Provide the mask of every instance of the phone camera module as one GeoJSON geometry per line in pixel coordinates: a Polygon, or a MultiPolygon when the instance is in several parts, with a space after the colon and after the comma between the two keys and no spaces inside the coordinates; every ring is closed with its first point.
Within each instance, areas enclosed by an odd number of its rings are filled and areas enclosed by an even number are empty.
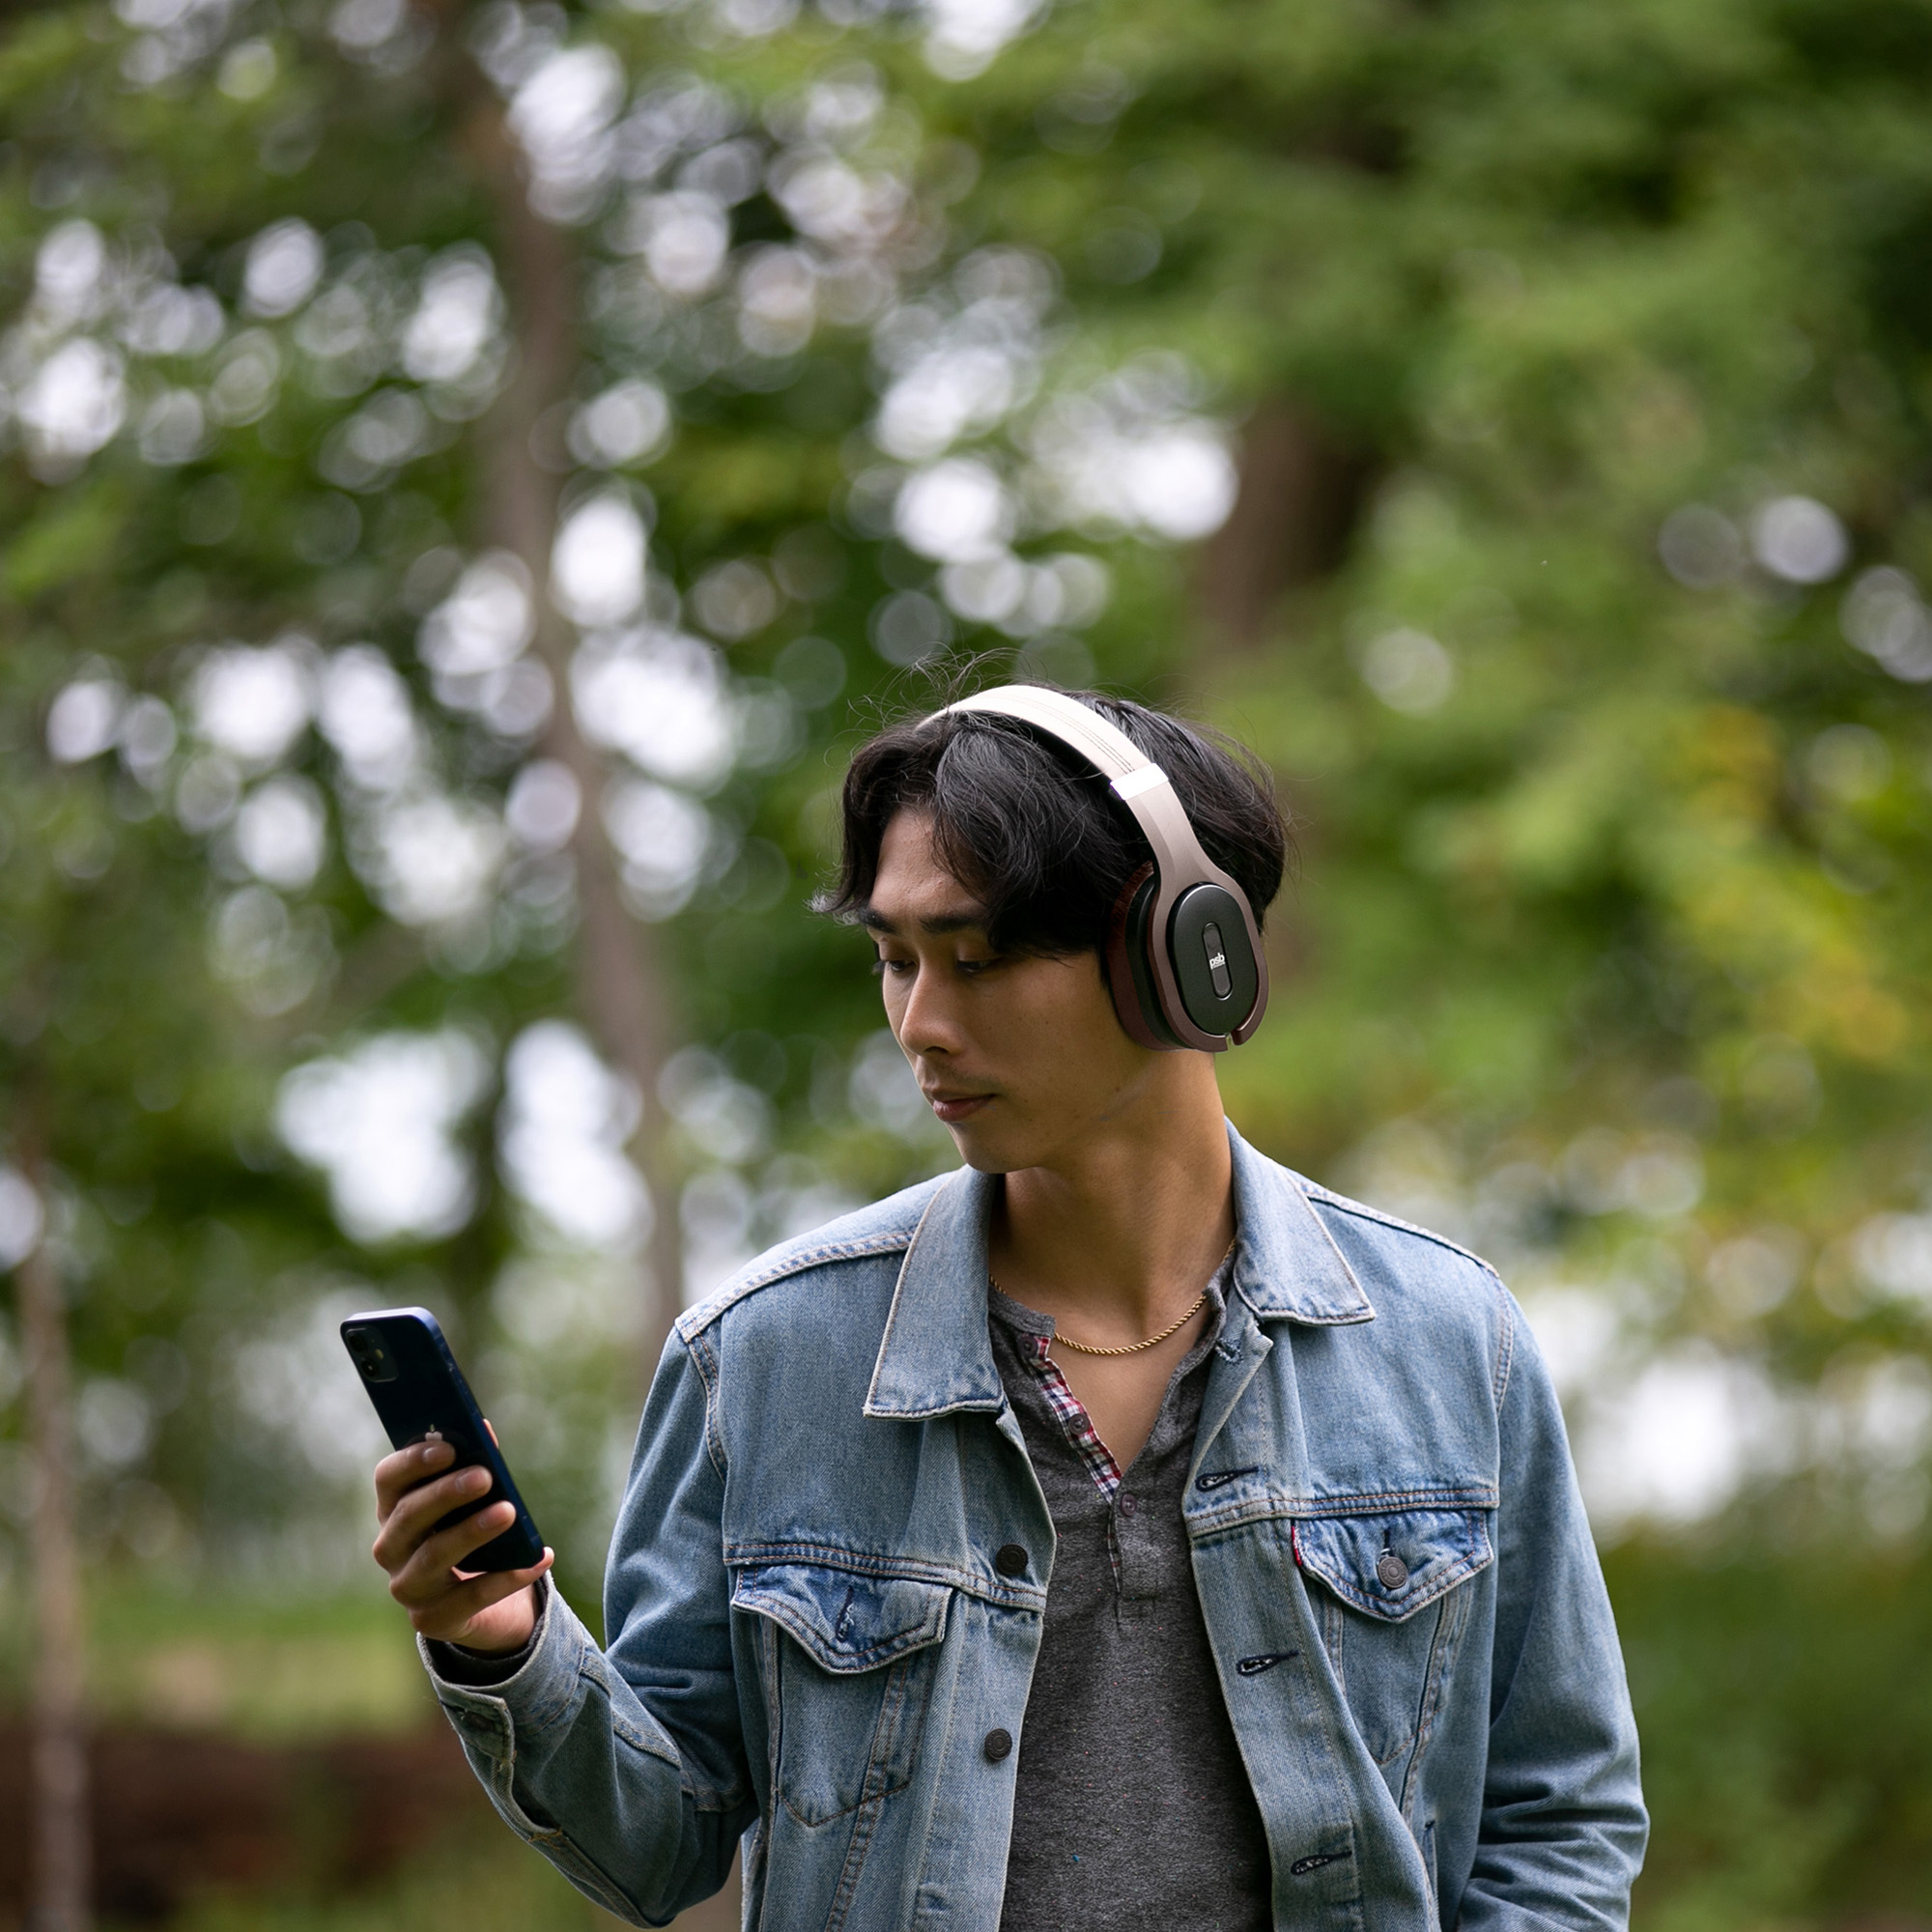
{"type": "Polygon", "coordinates": [[[369,1382],[385,1382],[396,1378],[398,1370],[390,1352],[377,1334],[368,1329],[352,1329],[347,1334],[348,1345],[361,1374],[369,1382]]]}

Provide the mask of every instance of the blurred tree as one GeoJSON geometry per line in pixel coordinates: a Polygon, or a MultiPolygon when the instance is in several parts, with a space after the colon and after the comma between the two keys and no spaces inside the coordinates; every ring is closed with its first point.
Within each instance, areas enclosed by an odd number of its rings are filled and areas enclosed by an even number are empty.
{"type": "MultiPolygon", "coordinates": [[[[36,1658],[32,1774],[36,1922],[54,1932],[80,1932],[90,1921],[91,1851],[86,1825],[89,1798],[86,1754],[84,1609],[73,1506],[71,1378],[60,1280],[46,1243],[37,1239],[17,1269],[34,1478],[30,1519],[30,1559],[34,1576],[36,1658]]],[[[21,1172],[30,1183],[45,1179],[36,1142],[23,1144],[21,1172]]]]}
{"type": "MultiPolygon", "coordinates": [[[[169,1535],[176,1506],[134,1471],[146,1459],[155,1413],[182,1403],[183,1355],[168,1340],[196,1314],[190,1239],[213,1200],[303,1220],[301,1202],[252,1184],[232,1136],[255,1134],[264,1090],[235,1031],[232,999],[208,970],[203,913],[203,858],[127,772],[64,774],[29,750],[40,690],[74,668],[55,639],[40,629],[17,639],[0,666],[0,1090],[7,1097],[7,1167],[0,1167],[0,1264],[16,1267],[19,1336],[31,1420],[31,1460],[9,1467],[8,1493],[29,1523],[39,1654],[34,1688],[38,1922],[66,1929],[86,1921],[86,1872],[81,1527],[141,1546],[169,1535]],[[75,1406],[69,1327],[76,1327],[84,1377],[75,1406]],[[83,1497],[75,1462],[84,1444],[92,1465],[83,1497]]],[[[120,718],[117,687],[99,679],[71,682],[53,731],[68,752],[120,718]]]]}

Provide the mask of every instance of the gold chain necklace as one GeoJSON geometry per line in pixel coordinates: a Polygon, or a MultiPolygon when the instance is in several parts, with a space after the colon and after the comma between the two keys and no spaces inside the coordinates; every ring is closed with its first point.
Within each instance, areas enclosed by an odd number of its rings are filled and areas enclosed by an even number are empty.
{"type": "MultiPolygon", "coordinates": [[[[1053,1342],[1086,1355],[1100,1357],[1121,1357],[1140,1352],[1157,1346],[1180,1330],[1196,1316],[1207,1301],[1213,1282],[1234,1252],[1236,1241],[1232,1241],[1210,1276],[1209,1283],[1196,1299],[1179,1319],[1160,1332],[1132,1345],[1109,1348],[1100,1348],[1076,1342],[1056,1327],[1053,1342]]],[[[989,1284],[997,1290],[998,1282],[988,1273],[989,1284]]]]}

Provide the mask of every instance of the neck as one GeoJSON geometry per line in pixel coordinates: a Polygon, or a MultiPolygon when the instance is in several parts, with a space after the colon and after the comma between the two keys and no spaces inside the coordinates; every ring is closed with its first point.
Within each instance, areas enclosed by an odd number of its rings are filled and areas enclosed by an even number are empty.
{"type": "Polygon", "coordinates": [[[1081,1319],[1088,1332],[1129,1342],[1160,1325],[1201,1293],[1235,1236],[1231,1154],[1213,1066],[1206,1055],[1174,1055],[1138,1105],[1082,1134],[1046,1163],[1008,1173],[990,1231],[992,1271],[1005,1292],[1047,1314],[1081,1319]]]}

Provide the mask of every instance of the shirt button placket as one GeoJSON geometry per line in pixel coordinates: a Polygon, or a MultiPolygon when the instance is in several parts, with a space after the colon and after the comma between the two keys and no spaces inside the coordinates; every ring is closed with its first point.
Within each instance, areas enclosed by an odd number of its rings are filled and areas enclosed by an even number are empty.
{"type": "Polygon", "coordinates": [[[1113,1537],[1119,1565],[1118,1587],[1118,1614],[1124,1620],[1139,1620],[1151,1614],[1159,1596],[1159,1570],[1151,1525],[1143,1512],[1140,1496],[1122,1491],[1114,1497],[1113,1537]]]}

